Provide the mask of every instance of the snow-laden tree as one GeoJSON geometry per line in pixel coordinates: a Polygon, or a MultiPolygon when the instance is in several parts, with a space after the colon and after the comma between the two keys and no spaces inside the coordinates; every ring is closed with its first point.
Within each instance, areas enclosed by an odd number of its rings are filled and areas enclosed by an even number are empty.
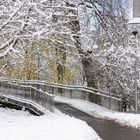
{"type": "MultiPolygon", "coordinates": [[[[78,12],[73,10],[70,11],[75,15],[75,18],[69,22],[69,26],[72,32],[72,38],[76,47],[78,50],[81,57],[83,68],[85,72],[85,77],[87,84],[87,86],[95,88],[100,88],[100,79],[104,79],[104,77],[101,78],[101,71],[100,73],[103,64],[102,63],[100,59],[101,56],[98,54],[102,54],[105,48],[106,50],[113,45],[115,49],[116,48],[122,45],[123,46],[127,44],[127,19],[125,15],[125,11],[123,9],[123,3],[124,1],[117,0],[111,1],[106,1],[102,0],[98,1],[94,0],[86,0],[80,3],[80,1],[78,7],[80,8],[78,12]],[[97,54],[100,57],[96,57],[97,54]]],[[[78,5],[69,2],[68,1],[67,6],[76,8],[75,7],[78,5]]],[[[98,102],[100,102],[100,99],[98,99],[94,96],[95,97],[90,97],[91,101],[98,102]]]]}
{"type": "Polygon", "coordinates": [[[42,0],[12,0],[4,1],[6,0],[1,0],[0,3],[0,49],[1,51],[0,56],[1,58],[8,54],[10,51],[14,51],[14,48],[17,43],[18,42],[22,43],[26,40],[27,41],[35,39],[41,39],[46,37],[50,34],[66,34],[70,33],[69,30],[64,27],[64,25],[68,22],[69,18],[68,17],[74,16],[66,13],[67,9],[72,9],[77,10],[77,9],[66,7],[63,1],[55,0],[56,1],[42,0]],[[58,14],[60,18],[56,22],[52,21],[58,18],[57,16],[58,14]]]}
{"type": "MultiPolygon", "coordinates": [[[[24,59],[25,54],[21,52],[26,52],[25,46],[30,46],[29,49],[33,48],[32,47],[32,42],[37,41],[39,42],[43,40],[49,41],[51,45],[50,46],[50,47],[54,47],[59,51],[57,52],[65,55],[64,53],[66,49],[64,48],[69,47],[74,47],[74,46],[71,39],[71,31],[68,26],[68,25],[71,19],[72,21],[74,16],[78,17],[71,12],[70,13],[71,10],[75,11],[79,11],[77,7],[69,7],[67,6],[67,2],[63,1],[55,0],[28,0],[30,1],[24,0],[11,0],[7,1],[1,1],[0,4],[0,24],[1,22],[0,31],[0,41],[1,39],[0,48],[0,58],[3,58],[9,54],[11,54],[15,57],[16,57],[13,53],[17,54],[18,55],[23,57],[19,57],[24,59]]],[[[58,79],[62,80],[63,75],[64,69],[63,71],[64,66],[61,65],[58,60],[57,66],[58,74],[58,79]]],[[[63,57],[59,59],[63,59],[65,57],[63,57]]],[[[24,60],[21,61],[24,62],[24,60]]]]}
{"type": "MultiPolygon", "coordinates": [[[[85,63],[85,70],[87,70],[88,77],[92,79],[96,80],[96,84],[98,88],[109,91],[110,93],[115,95],[126,99],[130,102],[130,99],[134,104],[134,80],[135,74],[134,70],[135,52],[134,53],[135,48],[133,43],[130,43],[133,39],[129,37],[131,35],[130,34],[127,29],[127,17],[123,8],[124,4],[123,3],[128,1],[121,1],[117,0],[112,1],[113,5],[112,3],[111,8],[109,4],[105,9],[105,7],[101,8],[102,7],[101,3],[106,1],[97,1],[91,0],[93,1],[86,1],[85,6],[88,10],[86,10],[87,14],[91,10],[92,15],[94,12],[94,16],[91,15],[90,18],[93,18],[93,20],[87,20],[90,26],[93,25],[92,32],[90,32],[89,27],[85,30],[85,34],[90,35],[92,37],[86,36],[90,38],[89,41],[88,45],[92,52],[91,54],[91,51],[87,51],[87,59],[84,59],[85,63]],[[122,6],[116,6],[118,5],[116,4],[120,5],[122,6]]],[[[94,85],[93,81],[90,86],[94,85]]],[[[84,48],[87,44],[85,42],[85,44],[84,48]]],[[[139,43],[139,40],[136,41],[139,43]]],[[[82,41],[86,42],[86,40],[82,41]]],[[[84,3],[81,4],[84,5],[84,3]]],[[[81,44],[84,45],[84,43],[81,44]]]]}
{"type": "MultiPolygon", "coordinates": [[[[30,0],[26,1],[22,0],[1,0],[0,3],[0,58],[6,57],[5,56],[10,53],[13,52],[20,55],[20,48],[24,49],[25,45],[31,46],[33,41],[47,41],[47,44],[50,44],[49,47],[54,47],[58,53],[62,53],[63,55],[57,63],[58,77],[61,82],[63,75],[64,68],[65,56],[65,52],[67,47],[71,48],[75,47],[78,51],[79,57],[80,55],[82,66],[83,64],[84,75],[87,85],[94,88],[103,88],[103,86],[112,86],[106,90],[108,90],[114,93],[123,92],[128,88],[127,75],[128,69],[121,69],[122,65],[127,62],[126,61],[114,60],[118,56],[122,53],[121,48],[125,48],[128,42],[127,28],[126,23],[127,23],[127,19],[125,15],[125,11],[123,7],[127,0],[60,0],[30,0]],[[111,55],[109,53],[105,53],[113,47],[113,51],[111,55]],[[121,91],[114,92],[116,87],[121,91]],[[117,54],[114,52],[118,52],[117,54]],[[103,79],[107,79],[106,81],[103,79]]],[[[100,99],[96,99],[96,97],[93,97],[95,102],[100,101],[100,99]]]]}

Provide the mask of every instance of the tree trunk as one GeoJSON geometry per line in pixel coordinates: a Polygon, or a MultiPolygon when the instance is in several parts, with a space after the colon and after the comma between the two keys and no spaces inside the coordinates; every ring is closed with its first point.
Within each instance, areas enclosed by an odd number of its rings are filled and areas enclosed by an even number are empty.
{"type": "Polygon", "coordinates": [[[64,82],[64,76],[65,68],[64,64],[66,60],[66,48],[65,47],[61,47],[58,45],[60,47],[56,48],[56,55],[58,60],[57,61],[57,74],[58,78],[57,76],[58,80],[58,84],[59,83],[63,84],[64,82]]]}
{"type": "MultiPolygon", "coordinates": [[[[91,58],[90,55],[90,53],[86,52],[84,52],[81,46],[80,35],[78,34],[80,31],[80,25],[78,20],[76,19],[74,20],[72,20],[69,24],[70,27],[72,31],[72,34],[76,34],[73,36],[74,42],[74,43],[78,51],[80,56],[81,56],[82,64],[85,75],[87,82],[87,86],[90,87],[97,89],[98,89],[96,78],[94,63],[91,58]]],[[[101,99],[100,96],[98,96],[94,94],[90,94],[89,97],[89,101],[99,104],[101,103],[101,99]]]]}
{"type": "MultiPolygon", "coordinates": [[[[97,89],[98,89],[98,87],[96,79],[96,74],[94,70],[95,68],[94,69],[94,64],[91,58],[85,59],[87,58],[82,58],[82,62],[83,68],[87,82],[87,86],[90,87],[97,89]]],[[[95,94],[90,94],[89,97],[89,101],[93,102],[97,104],[100,104],[101,103],[101,99],[100,96],[94,95],[95,94]]]]}

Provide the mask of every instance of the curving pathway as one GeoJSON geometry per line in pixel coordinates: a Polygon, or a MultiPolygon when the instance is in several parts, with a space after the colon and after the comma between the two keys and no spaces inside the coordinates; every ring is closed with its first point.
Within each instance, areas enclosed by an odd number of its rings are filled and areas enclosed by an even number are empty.
{"type": "Polygon", "coordinates": [[[70,106],[70,105],[64,103],[56,102],[55,105],[55,107],[64,113],[69,114],[67,115],[74,116],[76,118],[80,119],[88,123],[88,125],[92,127],[99,135],[103,140],[140,140],[140,131],[130,128],[122,126],[112,121],[106,120],[101,119],[90,116],[90,115],[75,108],[70,106]]]}

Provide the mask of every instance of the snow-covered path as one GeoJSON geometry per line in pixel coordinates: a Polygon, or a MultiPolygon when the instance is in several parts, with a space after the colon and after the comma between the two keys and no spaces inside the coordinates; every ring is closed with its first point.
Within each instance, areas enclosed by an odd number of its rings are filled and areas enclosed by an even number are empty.
{"type": "Polygon", "coordinates": [[[47,114],[39,117],[31,115],[27,112],[14,110],[2,108],[0,108],[0,139],[3,140],[59,140],[100,140],[100,139],[94,130],[88,126],[85,122],[82,121],[66,115],[62,114],[57,111],[57,113],[53,114],[54,113],[47,112],[47,114]]]}
{"type": "Polygon", "coordinates": [[[98,117],[94,117],[82,111],[77,109],[77,108],[72,107],[66,103],[56,102],[55,104],[56,108],[57,108],[63,112],[71,116],[73,116],[86,122],[94,129],[98,132],[99,136],[104,140],[140,140],[140,131],[125,127],[126,126],[122,126],[109,120],[97,118],[98,117]]]}
{"type": "Polygon", "coordinates": [[[87,101],[76,99],[71,99],[63,97],[55,96],[55,100],[59,102],[61,102],[69,104],[72,106],[77,108],[83,111],[88,113],[89,114],[98,118],[106,119],[108,120],[112,120],[124,126],[132,127],[140,130],[140,114],[123,113],[119,112],[113,111],[110,110],[95,104],[87,101]]]}

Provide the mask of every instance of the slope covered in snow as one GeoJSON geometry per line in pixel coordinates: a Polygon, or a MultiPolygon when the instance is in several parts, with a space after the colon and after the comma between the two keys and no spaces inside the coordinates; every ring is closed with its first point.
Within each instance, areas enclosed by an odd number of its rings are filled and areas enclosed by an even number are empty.
{"type": "Polygon", "coordinates": [[[94,130],[91,128],[84,122],[80,120],[70,117],[58,112],[54,114],[49,112],[46,113],[46,115],[38,117],[32,115],[27,112],[14,110],[2,108],[0,108],[0,139],[3,140],[59,140],[100,140],[100,139],[94,130]]]}

